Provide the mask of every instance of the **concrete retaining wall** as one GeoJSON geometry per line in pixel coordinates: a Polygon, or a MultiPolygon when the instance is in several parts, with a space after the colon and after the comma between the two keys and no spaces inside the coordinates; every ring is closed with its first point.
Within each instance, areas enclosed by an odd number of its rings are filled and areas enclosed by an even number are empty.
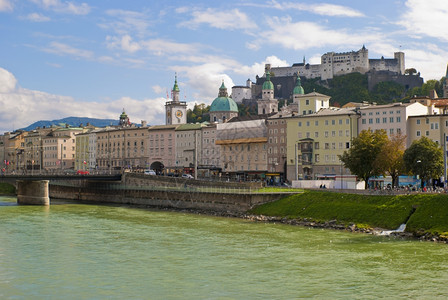
{"type": "Polygon", "coordinates": [[[245,194],[233,193],[199,192],[188,189],[182,190],[168,190],[160,189],[148,190],[133,188],[126,188],[118,187],[112,190],[110,184],[105,184],[103,189],[98,182],[95,186],[88,186],[80,187],[57,185],[50,185],[50,197],[55,198],[73,200],[88,201],[98,203],[112,203],[142,205],[148,206],[169,208],[186,209],[197,209],[214,211],[235,212],[245,212],[255,205],[275,201],[286,195],[284,194],[250,193],[245,194]]]}

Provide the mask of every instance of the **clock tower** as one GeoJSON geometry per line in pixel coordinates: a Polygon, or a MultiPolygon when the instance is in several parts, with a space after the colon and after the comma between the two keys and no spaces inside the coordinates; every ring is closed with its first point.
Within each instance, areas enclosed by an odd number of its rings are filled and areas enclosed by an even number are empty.
{"type": "Polygon", "coordinates": [[[187,106],[185,101],[179,101],[179,92],[180,92],[177,81],[177,76],[176,74],[174,86],[172,90],[172,97],[171,101],[167,101],[165,106],[166,108],[166,125],[186,124],[187,122],[186,110],[187,106]]]}

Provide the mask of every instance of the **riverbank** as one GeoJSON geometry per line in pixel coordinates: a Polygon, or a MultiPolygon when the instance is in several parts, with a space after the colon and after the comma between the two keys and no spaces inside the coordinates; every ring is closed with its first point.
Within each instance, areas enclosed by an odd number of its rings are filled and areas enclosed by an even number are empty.
{"type": "Polygon", "coordinates": [[[16,190],[14,186],[8,183],[0,183],[0,195],[14,195],[16,192],[16,190]]]}
{"type": "Polygon", "coordinates": [[[433,241],[448,242],[448,194],[442,194],[384,195],[386,196],[365,195],[308,190],[301,194],[292,195],[271,203],[267,203],[254,208],[248,212],[254,220],[324,228],[342,229],[352,231],[358,231],[373,234],[385,229],[390,230],[396,229],[402,224],[406,224],[406,230],[402,233],[393,233],[397,235],[433,241]]]}

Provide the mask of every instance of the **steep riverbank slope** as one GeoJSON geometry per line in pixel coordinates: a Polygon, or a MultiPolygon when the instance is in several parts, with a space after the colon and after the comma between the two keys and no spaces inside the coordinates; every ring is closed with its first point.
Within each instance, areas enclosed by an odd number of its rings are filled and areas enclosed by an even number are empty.
{"type": "Polygon", "coordinates": [[[251,214],[266,216],[267,221],[280,221],[285,223],[338,228],[346,228],[352,230],[370,231],[374,228],[395,229],[406,223],[406,231],[416,237],[424,239],[444,241],[448,241],[448,194],[424,194],[376,196],[318,191],[306,191],[302,193],[289,196],[277,201],[259,206],[251,210],[251,214]]]}

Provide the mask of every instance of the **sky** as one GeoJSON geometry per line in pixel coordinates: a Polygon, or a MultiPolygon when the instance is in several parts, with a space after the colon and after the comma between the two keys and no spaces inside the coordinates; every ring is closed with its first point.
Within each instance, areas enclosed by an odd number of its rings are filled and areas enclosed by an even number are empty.
{"type": "Polygon", "coordinates": [[[164,124],[164,107],[177,75],[181,100],[186,102],[191,109],[195,103],[210,104],[217,97],[219,88],[223,80],[230,94],[232,85],[245,85],[247,79],[254,81],[256,75],[263,76],[265,62],[274,66],[289,66],[304,59],[311,64],[318,64],[323,53],[357,51],[364,45],[369,51],[369,58],[393,58],[394,52],[401,51],[405,53],[406,68],[414,68],[420,72],[425,81],[445,76],[448,60],[448,0],[341,0],[325,1],[261,0],[225,1],[203,0],[193,1],[151,0],[103,0],[99,1],[81,0],[0,0],[0,133],[25,127],[38,120],[52,120],[71,116],[118,119],[124,108],[132,122],[139,123],[144,120],[151,125],[164,124]]]}

